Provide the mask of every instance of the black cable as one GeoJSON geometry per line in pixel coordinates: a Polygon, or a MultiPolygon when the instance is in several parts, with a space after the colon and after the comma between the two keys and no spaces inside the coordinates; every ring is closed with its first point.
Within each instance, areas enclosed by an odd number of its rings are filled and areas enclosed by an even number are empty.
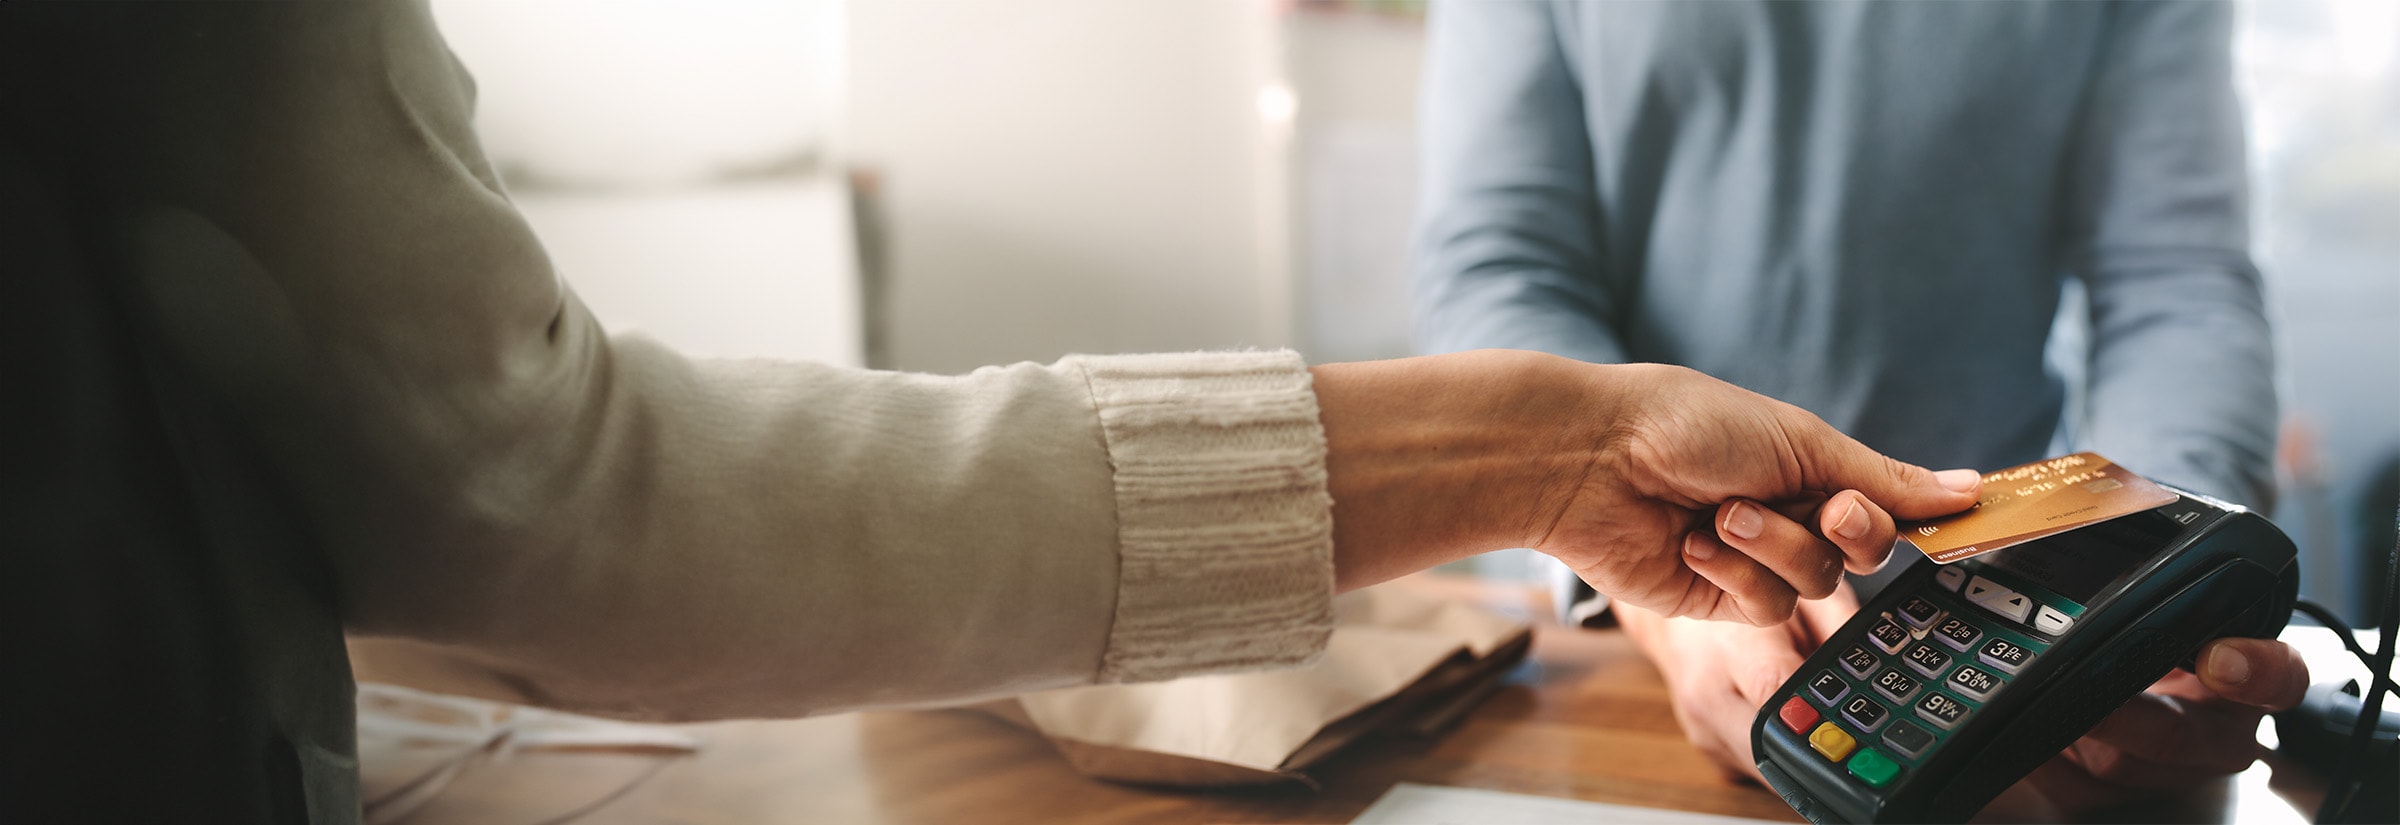
{"type": "Polygon", "coordinates": [[[2367,651],[2357,640],[2349,624],[2330,609],[2305,598],[2296,601],[2293,609],[2335,632],[2344,646],[2362,665],[2371,667],[2374,654],[2367,651]]]}
{"type": "MultiPolygon", "coordinates": [[[[2400,633],[2400,540],[2396,540],[2387,561],[2387,582],[2382,594],[2384,603],[2378,627],[2380,635],[2377,652],[2370,664],[2371,684],[2362,695],[2362,706],[2339,769],[2342,780],[2330,788],[2327,797],[2317,813],[2317,822],[2346,822],[2351,805],[2356,801],[2365,780],[2363,771],[2373,733],[2381,717],[2381,709],[2385,695],[2391,682],[2388,675],[2395,654],[2395,635],[2400,633]]],[[[2395,526],[2400,529],[2400,510],[2395,511],[2395,526]]]]}
{"type": "Polygon", "coordinates": [[[2307,599],[2299,599],[2293,609],[2333,631],[2335,635],[2363,667],[2369,668],[2373,682],[2366,689],[2400,690],[2400,683],[2396,683],[2386,674],[2374,674],[2375,654],[2368,651],[2357,641],[2355,634],[2348,623],[2328,608],[2307,599]]]}

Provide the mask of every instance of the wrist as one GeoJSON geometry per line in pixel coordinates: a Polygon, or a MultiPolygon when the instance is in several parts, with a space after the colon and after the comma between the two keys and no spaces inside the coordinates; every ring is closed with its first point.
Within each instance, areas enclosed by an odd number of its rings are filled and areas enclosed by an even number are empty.
{"type": "Polygon", "coordinates": [[[1333,498],[1337,586],[1349,589],[1495,549],[1534,545],[1547,531],[1595,460],[1600,428],[1614,413],[1604,405],[1615,396],[1601,389],[1608,370],[1536,353],[1495,350],[1385,361],[1322,365],[1312,369],[1326,435],[1328,488],[1333,498]]]}

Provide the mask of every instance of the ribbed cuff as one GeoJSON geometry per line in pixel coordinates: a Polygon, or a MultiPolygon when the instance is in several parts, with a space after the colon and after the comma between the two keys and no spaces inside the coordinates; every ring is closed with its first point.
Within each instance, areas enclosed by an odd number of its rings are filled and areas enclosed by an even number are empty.
{"type": "Polygon", "coordinates": [[[1070,357],[1090,383],[1114,472],[1121,554],[1117,604],[1098,682],[1129,682],[1305,663],[1322,651],[1332,628],[1332,504],[1326,485],[1324,436],[1309,371],[1295,352],[1273,351],[1070,357]]]}

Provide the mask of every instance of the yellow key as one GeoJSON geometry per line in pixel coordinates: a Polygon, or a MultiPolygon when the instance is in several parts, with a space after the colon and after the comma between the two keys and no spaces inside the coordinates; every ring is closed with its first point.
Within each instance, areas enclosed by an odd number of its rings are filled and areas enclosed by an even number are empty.
{"type": "Polygon", "coordinates": [[[1822,723],[1808,737],[1811,747],[1831,761],[1840,762],[1851,754],[1856,746],[1856,740],[1848,733],[1831,723],[1822,723]]]}

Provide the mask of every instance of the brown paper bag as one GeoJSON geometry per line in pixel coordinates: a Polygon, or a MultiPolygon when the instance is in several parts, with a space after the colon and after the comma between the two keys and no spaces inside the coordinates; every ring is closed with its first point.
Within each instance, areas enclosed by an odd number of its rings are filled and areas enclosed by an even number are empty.
{"type": "Polygon", "coordinates": [[[1416,592],[1403,585],[1368,588],[1335,598],[1335,628],[1323,657],[1311,667],[1290,670],[1196,677],[1160,683],[1085,687],[1030,694],[978,707],[1046,735],[1075,768],[1097,778],[1134,783],[1202,787],[1309,781],[1302,771],[1371,731],[1390,728],[1429,734],[1449,724],[1498,687],[1501,674],[1523,658],[1530,645],[1530,626],[1469,605],[1416,592]]]}

